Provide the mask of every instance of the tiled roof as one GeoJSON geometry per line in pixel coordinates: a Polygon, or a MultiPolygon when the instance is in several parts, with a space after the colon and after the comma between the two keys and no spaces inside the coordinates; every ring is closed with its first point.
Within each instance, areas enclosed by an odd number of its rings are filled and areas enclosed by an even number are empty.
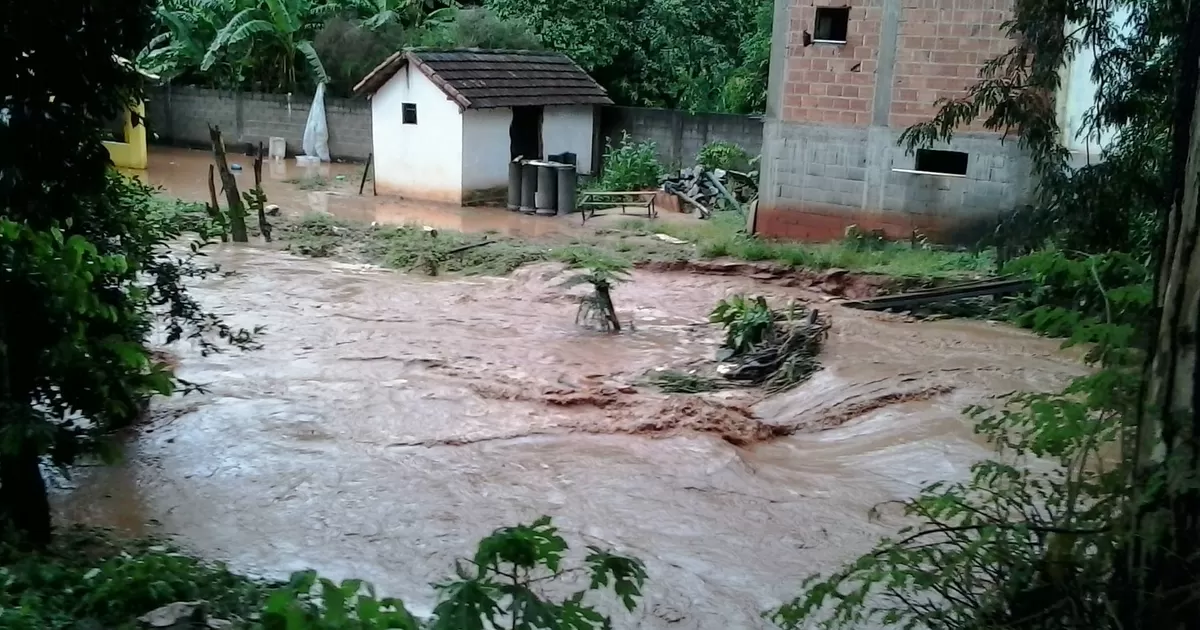
{"type": "Polygon", "coordinates": [[[378,66],[354,87],[355,94],[372,94],[407,64],[411,64],[432,80],[449,97],[465,109],[477,109],[539,105],[612,104],[604,89],[566,55],[555,51],[463,50],[416,50],[396,52],[378,66]]]}

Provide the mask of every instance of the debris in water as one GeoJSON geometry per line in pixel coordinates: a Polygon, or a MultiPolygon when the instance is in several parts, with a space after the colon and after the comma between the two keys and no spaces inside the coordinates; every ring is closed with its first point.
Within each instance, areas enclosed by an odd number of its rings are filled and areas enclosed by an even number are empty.
{"type": "Polygon", "coordinates": [[[666,234],[660,233],[654,234],[654,238],[672,244],[680,245],[684,245],[688,244],[688,241],[671,236],[666,234]]]}

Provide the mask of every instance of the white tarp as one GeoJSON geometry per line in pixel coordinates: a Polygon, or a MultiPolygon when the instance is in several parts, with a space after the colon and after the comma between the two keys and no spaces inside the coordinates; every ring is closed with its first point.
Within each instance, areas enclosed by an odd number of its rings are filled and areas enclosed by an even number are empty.
{"type": "Polygon", "coordinates": [[[323,162],[330,162],[330,156],[328,142],[328,131],[324,101],[325,84],[321,83],[317,88],[307,121],[303,137],[302,146],[305,155],[317,157],[323,162]]]}

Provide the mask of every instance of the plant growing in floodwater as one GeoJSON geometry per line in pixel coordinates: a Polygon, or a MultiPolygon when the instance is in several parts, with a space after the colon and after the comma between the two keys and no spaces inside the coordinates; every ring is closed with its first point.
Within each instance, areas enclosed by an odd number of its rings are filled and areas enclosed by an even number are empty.
{"type": "Polygon", "coordinates": [[[568,278],[561,285],[567,287],[583,284],[590,284],[593,288],[593,294],[581,297],[576,319],[577,324],[584,322],[593,324],[603,332],[621,332],[621,326],[611,296],[611,290],[614,285],[628,279],[629,264],[622,260],[594,256],[581,259],[577,264],[586,270],[568,278]]]}
{"type": "Polygon", "coordinates": [[[709,322],[721,324],[726,333],[724,345],[736,355],[749,352],[773,335],[775,327],[775,316],[763,296],[748,297],[739,294],[719,301],[710,314],[709,322]]]}

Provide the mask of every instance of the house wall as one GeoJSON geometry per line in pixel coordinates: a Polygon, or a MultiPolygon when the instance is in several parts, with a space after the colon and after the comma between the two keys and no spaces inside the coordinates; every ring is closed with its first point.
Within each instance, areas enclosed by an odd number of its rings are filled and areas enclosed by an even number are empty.
{"type": "Polygon", "coordinates": [[[584,175],[590,175],[593,171],[593,148],[595,117],[595,109],[591,106],[546,106],[543,112],[542,134],[544,156],[566,152],[576,153],[577,159],[577,172],[584,175]]]}
{"type": "Polygon", "coordinates": [[[960,96],[975,81],[984,62],[1012,46],[999,27],[1010,14],[1013,0],[776,0],[760,196],[754,231],[765,236],[819,240],[839,238],[851,223],[867,229],[882,229],[897,237],[907,236],[915,229],[942,241],[970,241],[993,226],[999,216],[1028,198],[1029,161],[1015,144],[977,126],[962,128],[951,143],[937,148],[968,152],[968,171],[965,177],[905,173],[914,167],[914,158],[895,144],[904,128],[934,116],[937,99],[960,96]],[[804,43],[803,32],[813,33],[817,7],[850,6],[850,17],[846,44],[804,43]]]}
{"type": "Polygon", "coordinates": [[[510,128],[512,120],[512,111],[509,107],[496,109],[466,110],[463,115],[462,154],[463,158],[462,185],[466,197],[485,195],[492,189],[507,187],[508,165],[511,160],[511,149],[510,128]]]}
{"type": "Polygon", "coordinates": [[[371,98],[376,188],[380,193],[459,204],[463,198],[463,117],[457,105],[448,99],[443,92],[421,73],[406,67],[382,86],[371,98]],[[406,102],[416,103],[417,107],[417,124],[402,124],[402,104],[406,102]]]}

